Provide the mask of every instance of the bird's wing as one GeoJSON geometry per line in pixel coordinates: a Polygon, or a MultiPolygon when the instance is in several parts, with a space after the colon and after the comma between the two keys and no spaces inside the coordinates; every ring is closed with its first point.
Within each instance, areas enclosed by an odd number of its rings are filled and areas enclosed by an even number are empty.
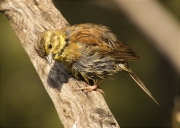
{"type": "Polygon", "coordinates": [[[115,59],[124,61],[139,60],[140,58],[141,57],[137,56],[135,52],[128,46],[124,44],[119,41],[118,40],[115,44],[116,48],[113,53],[112,53],[115,59]]]}
{"type": "Polygon", "coordinates": [[[82,54],[84,53],[92,55],[93,54],[97,53],[101,56],[111,56],[115,58],[116,60],[121,61],[125,61],[136,60],[140,59],[132,50],[130,47],[124,44],[117,40],[116,36],[106,27],[101,25],[89,24],[82,24],[80,25],[76,25],[68,28],[66,31],[68,37],[71,37],[71,42],[75,42],[80,45],[81,45],[82,48],[81,49],[82,54]]]}

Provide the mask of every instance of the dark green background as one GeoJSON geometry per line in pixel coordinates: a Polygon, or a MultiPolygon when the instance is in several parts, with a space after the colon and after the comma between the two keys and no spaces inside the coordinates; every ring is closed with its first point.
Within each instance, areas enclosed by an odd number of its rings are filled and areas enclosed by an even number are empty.
{"type": "MultiPolygon", "coordinates": [[[[114,80],[107,80],[102,83],[101,86],[105,93],[105,98],[111,110],[121,127],[171,127],[171,117],[174,98],[178,95],[179,81],[178,73],[169,60],[158,51],[152,44],[152,40],[148,39],[143,33],[138,30],[138,27],[134,26],[123,13],[119,11],[115,4],[113,9],[109,9],[101,7],[94,1],[54,1],[56,6],[67,20],[70,24],[87,23],[86,22],[106,25],[111,28],[113,32],[117,35],[118,39],[132,47],[133,50],[137,52],[142,59],[140,61],[130,62],[130,66],[134,70],[157,100],[160,105],[159,107],[151,100],[125,72],[120,72],[114,76],[114,80]]],[[[58,127],[62,127],[52,102],[49,97],[44,88],[27,55],[24,51],[13,31],[6,17],[2,14],[0,14],[0,56],[1,54],[0,63],[1,72],[0,87],[0,99],[1,106],[0,110],[1,114],[1,127],[58,127]]],[[[178,21],[180,17],[179,0],[164,0],[161,3],[178,21]]],[[[156,22],[162,23],[161,20],[156,22]]]]}

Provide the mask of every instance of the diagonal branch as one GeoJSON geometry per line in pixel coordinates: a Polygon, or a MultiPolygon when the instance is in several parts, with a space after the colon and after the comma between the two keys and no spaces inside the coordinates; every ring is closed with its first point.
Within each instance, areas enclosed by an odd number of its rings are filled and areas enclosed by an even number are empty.
{"type": "Polygon", "coordinates": [[[8,18],[11,25],[13,29],[24,49],[28,55],[38,74],[45,88],[48,93],[54,104],[60,119],[65,128],[70,128],[74,127],[83,128],[103,128],[107,127],[119,128],[119,125],[110,111],[105,101],[103,96],[98,92],[93,91],[93,92],[87,94],[81,91],[76,91],[77,88],[84,86],[81,81],[74,79],[72,75],[59,63],[55,62],[49,65],[45,59],[40,57],[37,53],[35,49],[36,44],[38,39],[38,35],[42,32],[48,29],[60,29],[69,24],[55,7],[52,2],[52,0],[0,0],[0,11],[5,14],[8,18]]]}

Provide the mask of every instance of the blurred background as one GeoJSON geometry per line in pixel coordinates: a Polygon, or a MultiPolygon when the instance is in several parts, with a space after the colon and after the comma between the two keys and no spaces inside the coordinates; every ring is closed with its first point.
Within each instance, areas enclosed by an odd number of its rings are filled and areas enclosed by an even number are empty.
{"type": "MultiPolygon", "coordinates": [[[[94,1],[60,1],[54,0],[55,5],[70,24],[91,23],[102,24],[111,28],[115,35],[116,34],[118,39],[131,47],[141,57],[140,61],[129,62],[129,65],[140,78],[153,95],[160,105],[158,107],[138,86],[125,72],[120,72],[114,76],[113,75],[114,80],[106,80],[101,84],[101,88],[105,93],[105,99],[116,119],[121,127],[172,127],[172,113],[174,104],[174,100],[179,94],[179,72],[180,70],[178,62],[180,59],[178,50],[180,45],[179,35],[180,4],[179,0],[166,0],[156,1],[153,3],[149,3],[149,1],[129,1],[125,3],[117,1],[104,1],[100,0],[94,1]],[[162,17],[158,15],[162,13],[162,17]],[[155,16],[157,13],[158,18],[155,16]]],[[[10,25],[7,18],[0,12],[0,73],[0,108],[1,118],[0,127],[49,127],[54,128],[59,127],[63,127],[59,119],[52,102],[45,90],[34,68],[19,42],[10,25]]]]}

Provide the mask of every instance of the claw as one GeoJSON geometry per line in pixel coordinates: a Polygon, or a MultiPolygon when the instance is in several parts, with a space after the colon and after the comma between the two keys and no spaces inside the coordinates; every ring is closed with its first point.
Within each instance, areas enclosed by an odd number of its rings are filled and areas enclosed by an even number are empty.
{"type": "Polygon", "coordinates": [[[92,85],[94,86],[83,87],[76,89],[79,90],[85,90],[86,92],[97,91],[104,95],[104,92],[100,89],[99,89],[97,85],[92,85]]]}
{"type": "Polygon", "coordinates": [[[94,85],[95,86],[82,87],[77,90],[87,90],[85,91],[90,92],[97,89],[98,86],[94,85]]]}

